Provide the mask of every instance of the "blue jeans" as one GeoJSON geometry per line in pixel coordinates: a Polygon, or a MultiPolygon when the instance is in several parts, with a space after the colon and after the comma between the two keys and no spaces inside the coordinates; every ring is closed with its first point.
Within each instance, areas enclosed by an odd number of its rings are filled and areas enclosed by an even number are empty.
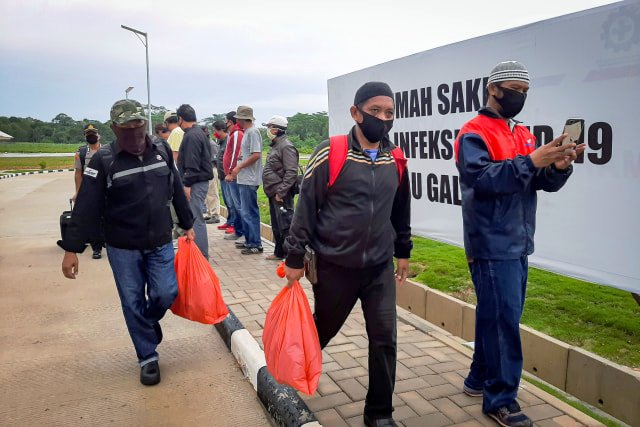
{"type": "Polygon", "coordinates": [[[107,254],[113,273],[127,327],[135,348],[140,367],[159,358],[156,348],[159,343],[159,338],[156,332],[158,324],[174,301],[178,292],[177,282],[174,267],[174,250],[171,242],[151,250],[134,250],[117,248],[107,245],[107,254]]]}
{"type": "Polygon", "coordinates": [[[226,182],[228,183],[229,204],[233,206],[235,213],[234,224],[235,234],[239,236],[244,236],[244,230],[242,218],[241,205],[241,201],[239,189],[239,186],[236,181],[226,182]]]}
{"type": "Polygon", "coordinates": [[[483,413],[489,413],[515,402],[523,365],[519,325],[524,305],[528,272],[528,258],[524,255],[521,259],[509,260],[486,260],[476,259],[469,265],[477,299],[475,334],[475,348],[470,371],[464,383],[469,387],[483,390],[483,413]]]}
{"type": "Polygon", "coordinates": [[[238,184],[240,192],[241,206],[240,210],[243,223],[243,230],[245,234],[246,247],[262,247],[260,232],[260,218],[257,200],[257,194],[258,186],[238,184]]]}
{"type": "Polygon", "coordinates": [[[223,201],[227,209],[227,217],[226,224],[231,226],[235,226],[236,219],[237,215],[235,205],[234,205],[230,195],[229,183],[225,180],[221,178],[220,183],[223,201]]]}
{"type": "Polygon", "coordinates": [[[206,209],[205,205],[205,201],[209,185],[208,181],[203,181],[192,184],[191,189],[191,197],[189,203],[190,208],[194,218],[193,229],[195,233],[195,242],[203,256],[208,260],[208,238],[207,234],[206,223],[204,222],[203,213],[206,209]]]}

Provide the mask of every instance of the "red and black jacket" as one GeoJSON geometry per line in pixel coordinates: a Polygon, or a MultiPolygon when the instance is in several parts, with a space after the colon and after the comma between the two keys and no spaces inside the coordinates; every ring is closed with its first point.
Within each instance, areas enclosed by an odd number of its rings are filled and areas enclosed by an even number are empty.
{"type": "Polygon", "coordinates": [[[454,148],[461,184],[465,250],[469,258],[490,259],[516,259],[533,253],[536,221],[537,190],[552,192],[558,191],[566,182],[572,171],[572,167],[563,171],[557,171],[553,165],[542,169],[536,168],[529,155],[536,149],[535,138],[526,127],[513,123],[509,124],[489,108],[482,108],[477,116],[463,126],[456,140],[454,148]]]}

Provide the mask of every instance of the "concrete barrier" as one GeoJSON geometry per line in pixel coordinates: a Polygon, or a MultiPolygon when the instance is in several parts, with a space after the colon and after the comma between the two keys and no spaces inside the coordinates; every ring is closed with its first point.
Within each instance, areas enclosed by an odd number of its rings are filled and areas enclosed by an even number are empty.
{"type": "Polygon", "coordinates": [[[463,309],[460,301],[442,292],[428,288],[427,293],[426,320],[457,336],[462,336],[463,309]]]}
{"type": "Polygon", "coordinates": [[[396,285],[397,295],[397,299],[396,301],[397,305],[422,318],[425,319],[427,304],[427,288],[423,285],[412,282],[407,282],[403,285],[396,285]]]}
{"type": "Polygon", "coordinates": [[[524,363],[523,368],[530,373],[563,390],[566,389],[568,356],[571,346],[565,343],[543,334],[527,326],[521,325],[520,330],[522,345],[524,363]]]}

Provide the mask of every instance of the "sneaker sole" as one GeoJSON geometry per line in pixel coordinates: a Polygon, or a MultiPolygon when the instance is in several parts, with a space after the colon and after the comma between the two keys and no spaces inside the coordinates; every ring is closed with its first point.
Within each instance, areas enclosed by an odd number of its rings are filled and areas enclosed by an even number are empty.
{"type": "MultiPolygon", "coordinates": [[[[500,420],[500,419],[496,414],[492,413],[488,413],[487,415],[495,421],[501,426],[506,427],[512,427],[511,425],[504,422],[500,420]]],[[[523,424],[523,426],[533,426],[533,423],[529,420],[530,422],[526,424],[523,424]]]]}
{"type": "Polygon", "coordinates": [[[469,391],[465,389],[463,389],[464,394],[465,394],[471,397],[483,397],[483,392],[475,392],[469,391]]]}

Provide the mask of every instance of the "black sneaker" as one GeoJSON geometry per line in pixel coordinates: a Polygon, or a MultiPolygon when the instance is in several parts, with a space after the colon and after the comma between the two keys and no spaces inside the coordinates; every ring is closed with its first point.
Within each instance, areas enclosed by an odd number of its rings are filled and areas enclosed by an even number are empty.
{"type": "Polygon", "coordinates": [[[365,413],[364,417],[364,422],[365,426],[370,427],[398,427],[392,417],[386,418],[370,418],[365,413]]]}
{"type": "Polygon", "coordinates": [[[242,249],[246,248],[246,242],[237,242],[236,240],[235,245],[235,247],[238,249],[242,249]]]}
{"type": "Polygon", "coordinates": [[[250,255],[259,254],[263,253],[263,248],[261,247],[253,247],[249,248],[246,248],[241,250],[241,254],[246,255],[250,255]]]}
{"type": "Polygon", "coordinates": [[[93,259],[100,259],[102,258],[101,249],[99,250],[94,250],[92,256],[93,259]]]}
{"type": "Polygon", "coordinates": [[[530,418],[522,412],[518,403],[513,403],[506,407],[501,407],[496,411],[487,413],[487,415],[495,420],[500,425],[504,427],[532,427],[533,424],[530,418]]]}
{"type": "Polygon", "coordinates": [[[155,385],[159,383],[161,379],[160,374],[160,370],[159,366],[158,361],[152,361],[145,365],[141,368],[140,377],[140,382],[144,385],[150,386],[155,385]]]}
{"type": "Polygon", "coordinates": [[[219,223],[220,221],[219,216],[215,215],[205,220],[206,223],[208,224],[212,224],[219,223]]]}

